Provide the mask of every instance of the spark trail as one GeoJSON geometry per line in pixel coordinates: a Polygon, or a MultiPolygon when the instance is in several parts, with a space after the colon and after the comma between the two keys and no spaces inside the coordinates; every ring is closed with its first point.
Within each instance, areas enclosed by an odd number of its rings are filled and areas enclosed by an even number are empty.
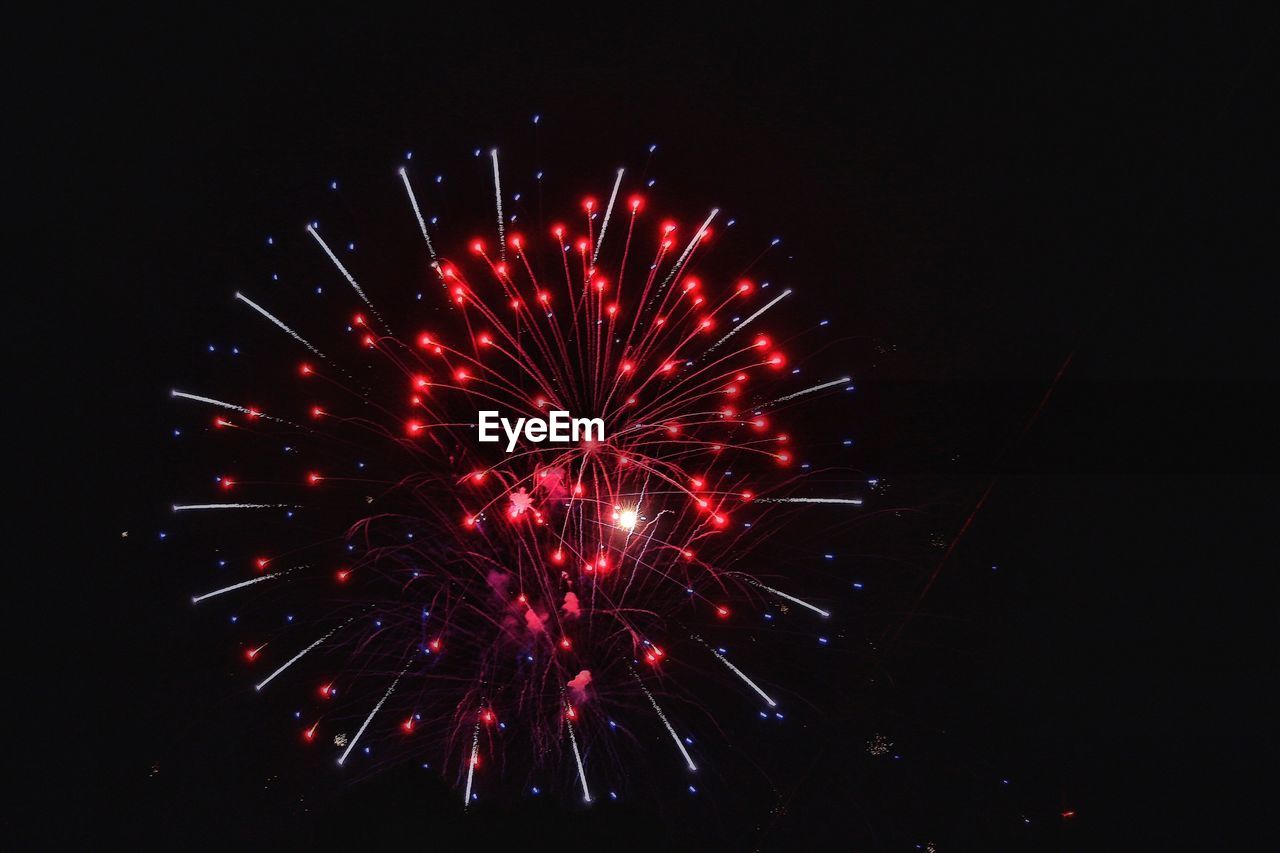
{"type": "Polygon", "coordinates": [[[420,230],[428,249],[433,268],[438,269],[439,265],[434,246],[429,236],[426,223],[417,199],[410,182],[405,168],[401,167],[398,172],[402,180],[420,230]]]}
{"type": "Polygon", "coordinates": [[[831,615],[829,612],[801,599],[754,580],[748,579],[749,583],[774,595],[806,608],[816,613],[825,618],[831,615]]]}
{"type": "Polygon", "coordinates": [[[496,213],[500,260],[506,261],[505,218],[504,216],[500,175],[497,147],[489,151],[491,157],[494,186],[496,213]]]}
{"type": "Polygon", "coordinates": [[[261,691],[265,686],[311,651],[321,645],[338,631],[352,622],[356,617],[352,617],[342,624],[334,628],[309,645],[255,686],[255,691],[261,691]]]}
{"type": "Polygon", "coordinates": [[[295,508],[300,505],[294,504],[237,503],[209,503],[207,504],[172,504],[172,511],[177,512],[207,510],[250,509],[277,508],[295,508]]]}
{"type": "Polygon", "coordinates": [[[382,697],[372,709],[355,735],[349,742],[346,748],[337,761],[339,766],[343,765],[350,753],[354,748],[375,716],[395,690],[401,679],[410,666],[411,662],[405,664],[399,675],[394,679],[382,697]]]}
{"type": "Polygon", "coordinates": [[[591,263],[593,267],[595,266],[612,214],[620,186],[625,170],[619,167],[616,174],[616,178],[607,206],[600,232],[593,251],[591,263]]]}
{"type": "Polygon", "coordinates": [[[640,678],[639,674],[633,671],[633,675],[675,744],[683,757],[690,771],[697,771],[697,768],[686,749],[684,743],[675,731],[659,704],[640,678]]]}
{"type": "Polygon", "coordinates": [[[729,669],[741,680],[750,687],[772,707],[776,707],[776,702],[750,678],[730,661],[717,649],[709,645],[699,637],[695,635],[693,638],[704,645],[717,659],[729,669]]]}
{"type": "Polygon", "coordinates": [[[846,376],[842,378],[810,387],[787,395],[776,399],[764,405],[761,408],[771,407],[777,404],[801,397],[824,389],[845,384],[851,381],[851,377],[846,376]]]}
{"type": "Polygon", "coordinates": [[[475,768],[478,762],[479,738],[480,723],[477,719],[473,733],[472,746],[468,763],[467,779],[464,794],[464,808],[468,808],[471,801],[473,781],[475,768]]]}
{"type": "Polygon", "coordinates": [[[571,744],[576,763],[583,795],[584,802],[589,804],[593,801],[589,790],[583,762],[575,734],[573,723],[567,720],[566,723],[571,744]]]}
{"type": "Polygon", "coordinates": [[[783,503],[822,504],[847,505],[852,505],[859,506],[863,504],[863,499],[831,498],[793,497],[786,498],[759,498],[756,502],[763,503],[772,503],[776,504],[783,503]]]}
{"type": "Polygon", "coordinates": [[[243,302],[281,329],[294,339],[302,344],[315,355],[328,361],[329,359],[318,349],[289,326],[252,300],[237,291],[234,295],[235,299],[243,302]]]}
{"type": "Polygon", "coordinates": [[[708,355],[732,337],[739,331],[744,328],[764,314],[771,308],[783,299],[792,294],[792,290],[788,288],[768,303],[737,325],[721,338],[707,350],[708,355]]]}
{"type": "Polygon", "coordinates": [[[277,572],[268,574],[247,580],[200,595],[194,596],[191,598],[192,604],[242,588],[253,585],[282,576],[285,572],[277,572]]]}
{"type": "Polygon", "coordinates": [[[305,229],[316,241],[363,302],[367,305],[383,327],[390,333],[389,328],[353,275],[347,270],[318,232],[312,225],[308,224],[305,229]]]}
{"type": "Polygon", "coordinates": [[[208,397],[192,394],[174,389],[170,393],[171,397],[199,402],[219,407],[244,414],[254,418],[262,418],[291,426],[297,426],[289,421],[266,414],[258,410],[208,397]]]}

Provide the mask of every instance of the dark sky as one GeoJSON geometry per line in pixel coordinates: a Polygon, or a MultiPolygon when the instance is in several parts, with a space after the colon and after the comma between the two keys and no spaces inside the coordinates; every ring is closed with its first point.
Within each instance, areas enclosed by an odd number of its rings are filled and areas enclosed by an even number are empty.
{"type": "Polygon", "coordinates": [[[618,22],[556,7],[509,13],[497,6],[469,19],[423,14],[147,14],[106,11],[14,27],[29,52],[8,111],[24,152],[8,162],[11,180],[34,190],[20,209],[35,255],[31,276],[11,278],[11,364],[57,423],[28,418],[58,440],[19,481],[36,485],[41,543],[23,569],[47,573],[55,586],[27,613],[43,659],[9,687],[11,706],[41,692],[52,709],[12,735],[35,762],[25,799],[54,793],[66,820],[5,819],[39,837],[166,843],[399,843],[486,849],[663,845],[666,849],[862,850],[1079,849],[1185,843],[1200,829],[1237,836],[1258,827],[1271,799],[1257,775],[1275,767],[1275,665],[1274,430],[1265,414],[1276,392],[1275,280],[1256,245],[1276,232],[1273,25],[1213,11],[1194,21],[1131,7],[1092,17],[1057,9],[1015,17],[795,15],[737,9],[706,20],[645,5],[618,22]],[[846,549],[876,555],[865,570],[883,592],[854,603],[850,648],[814,680],[810,726],[767,737],[730,728],[724,765],[769,768],[712,780],[697,803],[668,793],[586,812],[519,800],[459,816],[452,791],[409,766],[352,782],[278,744],[291,730],[248,698],[221,628],[183,605],[195,582],[176,551],[151,544],[183,475],[165,438],[174,418],[164,393],[179,380],[213,373],[200,349],[235,325],[228,294],[260,271],[261,236],[308,220],[334,176],[373,199],[403,153],[465,170],[471,148],[494,145],[546,163],[564,198],[604,191],[616,165],[641,163],[648,144],[659,143],[658,190],[689,211],[722,202],[763,232],[784,234],[788,270],[843,330],[859,386],[858,464],[893,481],[913,519],[850,528],[846,549]],[[892,765],[866,753],[873,735],[887,735],[903,757],[892,765]],[[973,519],[922,601],[916,601],[968,519],[973,519]]]}

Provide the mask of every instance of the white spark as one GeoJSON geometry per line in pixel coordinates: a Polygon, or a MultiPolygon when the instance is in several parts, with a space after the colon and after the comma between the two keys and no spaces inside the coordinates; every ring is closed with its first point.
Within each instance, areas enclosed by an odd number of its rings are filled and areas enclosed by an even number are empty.
{"type": "Polygon", "coordinates": [[[771,587],[748,578],[748,582],[774,595],[792,602],[808,609],[816,613],[825,618],[830,616],[829,612],[821,609],[803,600],[771,587]]]}
{"type": "Polygon", "coordinates": [[[703,644],[713,655],[759,695],[772,707],[776,707],[776,703],[767,693],[716,649],[708,645],[699,637],[695,635],[692,637],[703,644]]]}
{"type": "Polygon", "coordinates": [[[432,266],[438,269],[437,259],[434,247],[429,236],[424,218],[404,167],[400,167],[399,171],[418,223],[432,260],[432,266]]]}
{"type": "Polygon", "coordinates": [[[391,695],[408,668],[410,664],[406,663],[400,674],[395,678],[383,696],[373,708],[342,754],[337,761],[339,766],[343,765],[348,756],[376,714],[391,695]]]}
{"type": "Polygon", "coordinates": [[[683,742],[669,722],[666,716],[654,697],[643,683],[638,673],[632,672],[634,676],[662,722],[668,731],[685,760],[690,771],[696,771],[697,767],[687,751],[683,742]]]}
{"type": "Polygon", "coordinates": [[[273,323],[316,355],[327,360],[329,359],[313,345],[294,330],[262,307],[238,291],[234,295],[235,299],[242,301],[273,323]]]}
{"type": "Polygon", "coordinates": [[[186,399],[220,407],[229,410],[238,412],[255,417],[259,417],[293,426],[297,426],[286,420],[267,415],[263,412],[236,404],[172,389],[170,397],[186,399]]]}
{"type": "Polygon", "coordinates": [[[625,169],[618,168],[614,185],[609,199],[599,235],[593,252],[591,264],[594,268],[608,226],[625,169]]]}
{"type": "Polygon", "coordinates": [[[725,335],[706,351],[709,353],[712,352],[743,328],[758,318],[780,301],[791,294],[792,290],[788,288],[772,300],[736,326],[725,335]]]}
{"type": "Polygon", "coordinates": [[[851,377],[846,376],[842,378],[810,387],[785,396],[766,404],[762,408],[775,405],[795,398],[827,388],[846,383],[851,382],[851,377]]]}
{"type": "Polygon", "coordinates": [[[347,280],[357,294],[376,316],[381,324],[390,331],[372,303],[352,275],[341,262],[312,225],[308,224],[306,230],[318,243],[332,262],[347,280]]]}
{"type": "Polygon", "coordinates": [[[503,212],[498,155],[497,147],[490,149],[493,171],[499,245],[499,251],[501,260],[505,261],[505,253],[506,245],[504,216],[503,212]]]}
{"type": "Polygon", "coordinates": [[[292,658],[272,673],[264,680],[255,686],[255,690],[259,691],[288,668],[312,650],[319,646],[335,633],[342,628],[349,624],[356,617],[352,617],[342,624],[334,628],[305,648],[292,658]]]}
{"type": "Polygon", "coordinates": [[[192,603],[195,604],[205,599],[248,586],[281,576],[284,572],[277,572],[257,577],[200,595],[192,597],[192,603]]]}
{"type": "Polygon", "coordinates": [[[269,504],[247,503],[213,503],[209,504],[172,504],[172,511],[177,512],[203,510],[244,509],[273,508],[291,508],[299,506],[294,504],[269,504]]]}
{"type": "Polygon", "coordinates": [[[795,503],[828,504],[853,505],[861,506],[863,503],[863,499],[829,498],[811,498],[796,497],[792,498],[763,498],[755,500],[758,503],[795,503]]]}
{"type": "Polygon", "coordinates": [[[473,741],[464,796],[464,809],[469,806],[471,799],[471,795],[474,772],[478,758],[478,740],[480,724],[478,720],[473,735],[473,741]]]}
{"type": "Polygon", "coordinates": [[[570,721],[567,725],[571,743],[578,769],[584,800],[585,803],[590,803],[592,799],[589,791],[583,763],[574,732],[573,724],[570,721]]]}
{"type": "Polygon", "coordinates": [[[691,238],[689,242],[673,266],[671,271],[664,282],[660,290],[665,289],[666,285],[672,280],[681,268],[684,262],[694,249],[699,241],[705,234],[707,229],[711,222],[720,212],[718,208],[713,208],[698,230],[691,238]]]}

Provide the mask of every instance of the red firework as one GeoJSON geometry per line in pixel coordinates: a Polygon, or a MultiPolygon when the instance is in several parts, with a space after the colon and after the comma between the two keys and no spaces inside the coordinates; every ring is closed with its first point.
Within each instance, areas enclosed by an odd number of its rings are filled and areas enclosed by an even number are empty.
{"type": "MultiPolygon", "coordinates": [[[[587,198],[577,228],[557,224],[539,233],[507,233],[495,150],[492,159],[500,240],[472,239],[461,256],[439,256],[405,169],[399,173],[427,249],[427,270],[442,308],[428,324],[409,316],[384,317],[314,224],[305,229],[359,299],[344,357],[331,357],[250,297],[235,295],[309,352],[291,372],[312,399],[282,411],[174,390],[174,396],[224,409],[214,422],[232,442],[242,433],[283,437],[307,463],[287,500],[175,505],[177,511],[317,508],[331,531],[312,542],[262,549],[245,580],[194,598],[195,602],[251,586],[325,601],[324,617],[308,622],[310,635],[248,645],[243,658],[262,670],[259,691],[287,672],[296,678],[319,657],[338,675],[316,675],[323,716],[303,729],[306,743],[330,727],[343,765],[354,750],[393,736],[430,741],[471,802],[478,774],[495,757],[521,748],[533,770],[568,766],[584,800],[592,799],[587,747],[606,738],[618,713],[654,714],[690,773],[697,765],[656,696],[673,695],[672,661],[682,656],[717,662],[736,678],[746,698],[776,706],[774,696],[698,634],[772,598],[827,616],[826,610],[768,585],[740,567],[766,531],[759,525],[772,504],[794,500],[860,503],[844,499],[795,499],[791,441],[774,414],[799,397],[848,384],[848,377],[797,390],[789,384],[788,358],[759,324],[766,312],[791,293],[741,276],[703,280],[693,272],[707,251],[718,210],[688,230],[669,220],[648,221],[640,195],[619,203],[622,169],[605,206],[587,198]],[[378,687],[355,690],[351,734],[328,703],[376,679],[378,687]],[[351,460],[381,453],[377,472],[351,460]]],[[[270,485],[247,466],[218,484],[247,501],[270,485]]]]}

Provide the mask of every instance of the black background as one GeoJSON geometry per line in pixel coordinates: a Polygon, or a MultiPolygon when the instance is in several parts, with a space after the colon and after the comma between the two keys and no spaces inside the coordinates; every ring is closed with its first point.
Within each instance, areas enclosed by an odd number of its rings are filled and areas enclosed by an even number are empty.
{"type": "Polygon", "coordinates": [[[671,849],[1087,849],[1207,843],[1266,829],[1275,767],[1274,500],[1275,283],[1257,246],[1276,229],[1271,23],[1215,11],[1193,21],[1130,6],[1095,16],[1060,10],[1010,16],[812,14],[785,17],[744,7],[695,21],[684,8],[633,7],[622,16],[554,7],[509,12],[498,6],[470,18],[425,14],[96,13],[14,27],[10,135],[25,143],[8,164],[12,184],[33,189],[14,210],[36,262],[9,279],[13,392],[5,419],[38,433],[16,441],[15,500],[37,510],[12,537],[26,545],[13,570],[51,581],[51,591],[23,597],[9,706],[52,706],[8,733],[31,768],[8,823],[41,839],[153,842],[167,845],[393,843],[481,849],[664,846],[671,849]],[[223,636],[183,605],[195,582],[152,541],[180,479],[170,469],[168,387],[196,372],[211,330],[231,327],[227,295],[254,271],[262,235],[306,221],[330,178],[368,186],[388,179],[406,149],[419,161],[464,163],[473,147],[530,148],[533,113],[544,116],[537,145],[565,195],[606,191],[611,170],[658,142],[658,190],[690,212],[722,199],[763,234],[782,233],[806,292],[858,341],[860,464],[892,480],[921,520],[863,530],[895,594],[871,600],[856,633],[878,645],[850,651],[815,688],[813,725],[763,736],[731,727],[729,753],[755,753],[770,772],[712,781],[695,803],[674,792],[586,811],[520,799],[459,814],[452,790],[408,766],[353,783],[279,745],[293,730],[255,710],[223,636]],[[867,755],[866,742],[883,732],[903,756],[895,766],[867,755]],[[970,516],[973,520],[917,609],[915,601],[970,516]],[[61,816],[35,818],[35,802],[55,801],[61,816]]]}

